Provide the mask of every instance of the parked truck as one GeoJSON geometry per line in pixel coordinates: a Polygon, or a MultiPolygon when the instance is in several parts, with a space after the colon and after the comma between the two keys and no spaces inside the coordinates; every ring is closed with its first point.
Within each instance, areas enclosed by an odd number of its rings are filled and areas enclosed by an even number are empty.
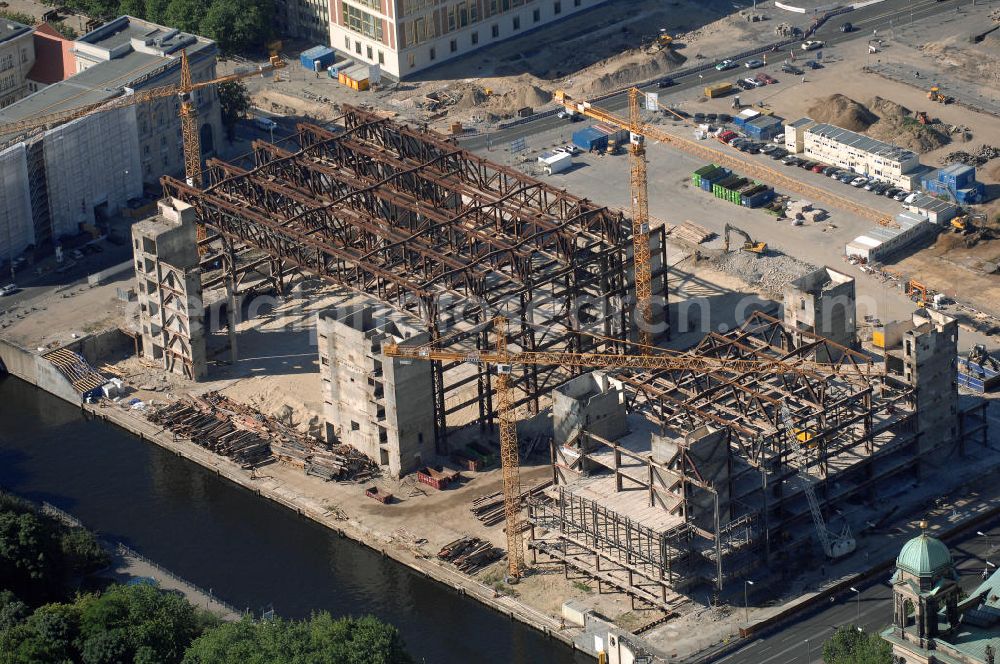
{"type": "Polygon", "coordinates": [[[725,95],[732,91],[733,87],[729,82],[712,86],[706,86],[704,89],[704,95],[709,98],[717,98],[725,95]]]}

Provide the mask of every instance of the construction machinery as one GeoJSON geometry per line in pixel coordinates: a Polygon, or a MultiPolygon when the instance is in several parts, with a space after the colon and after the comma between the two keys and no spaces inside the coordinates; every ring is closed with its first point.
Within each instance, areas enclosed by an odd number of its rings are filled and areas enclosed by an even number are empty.
{"type": "Polygon", "coordinates": [[[927,113],[923,111],[916,111],[914,115],[916,119],[919,124],[926,125],[931,124],[931,121],[927,113]]]}
{"type": "Polygon", "coordinates": [[[730,237],[733,232],[742,237],[744,241],[740,250],[760,256],[766,252],[768,246],[766,242],[760,241],[754,241],[748,233],[739,228],[727,223],[724,232],[724,252],[730,252],[730,237]]]}
{"type": "Polygon", "coordinates": [[[954,233],[965,234],[972,232],[974,227],[968,215],[961,215],[950,219],[950,225],[954,233]]]}
{"type": "Polygon", "coordinates": [[[954,98],[947,96],[940,91],[940,87],[937,85],[932,85],[927,94],[928,99],[932,101],[944,104],[948,104],[953,102],[954,98]]]}
{"type": "Polygon", "coordinates": [[[928,290],[926,286],[919,282],[911,278],[907,283],[906,288],[906,294],[913,300],[917,302],[918,306],[925,307],[928,299],[928,290]]]}
{"type": "Polygon", "coordinates": [[[673,37],[669,34],[665,28],[661,28],[658,35],[657,39],[657,43],[661,48],[666,49],[672,48],[673,44],[673,37]]]}
{"type": "MultiPolygon", "coordinates": [[[[382,350],[386,357],[446,362],[468,362],[495,366],[494,390],[496,397],[508,559],[508,577],[512,582],[520,577],[524,570],[522,527],[520,512],[519,448],[510,377],[513,366],[542,365],[597,369],[636,369],[707,372],[716,371],[739,375],[816,374],[829,366],[806,360],[734,359],[704,356],[644,346],[639,347],[656,354],[630,354],[548,351],[510,351],[507,347],[507,319],[497,316],[492,321],[496,349],[491,352],[437,349],[430,346],[401,346],[397,344],[386,344],[382,350]]],[[[847,370],[870,374],[869,365],[855,365],[847,370]]]]}
{"type": "MultiPolygon", "coordinates": [[[[884,226],[894,228],[898,227],[892,217],[884,212],[858,203],[851,199],[802,181],[758,162],[734,153],[715,148],[710,145],[672,134],[657,126],[643,122],[639,114],[638,99],[643,93],[635,87],[628,90],[630,118],[625,119],[585,101],[574,101],[562,89],[554,92],[554,99],[566,108],[596,120],[623,128],[646,139],[664,143],[693,155],[705,161],[740,171],[756,180],[761,180],[794,192],[805,199],[824,203],[830,206],[845,210],[884,226]]],[[[690,120],[677,115],[677,119],[689,126],[694,127],[690,120]]]]}

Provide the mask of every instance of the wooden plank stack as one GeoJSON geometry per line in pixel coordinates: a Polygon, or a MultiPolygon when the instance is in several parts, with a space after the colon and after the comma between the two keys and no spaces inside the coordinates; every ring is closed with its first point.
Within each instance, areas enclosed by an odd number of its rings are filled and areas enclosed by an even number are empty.
{"type": "MultiPolygon", "coordinates": [[[[481,496],[473,500],[470,509],[475,517],[488,527],[504,522],[505,517],[503,493],[499,491],[488,495],[481,496]]],[[[552,480],[547,480],[521,493],[518,498],[519,504],[523,504],[529,497],[539,494],[552,485],[552,480]]]]}
{"type": "Polygon", "coordinates": [[[460,571],[469,574],[473,574],[503,557],[502,551],[488,542],[476,537],[465,536],[446,545],[437,554],[439,559],[452,563],[460,571]]]}
{"type": "Polygon", "coordinates": [[[715,233],[700,225],[690,221],[686,221],[683,223],[672,227],[668,233],[671,237],[688,242],[692,244],[700,244],[714,237],[715,233]]]}

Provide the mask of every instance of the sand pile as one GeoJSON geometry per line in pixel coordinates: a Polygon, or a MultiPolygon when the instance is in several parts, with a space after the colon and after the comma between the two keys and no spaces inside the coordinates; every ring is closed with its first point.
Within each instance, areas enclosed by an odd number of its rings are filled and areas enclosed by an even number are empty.
{"type": "Polygon", "coordinates": [[[664,75],[677,68],[686,59],[675,51],[663,50],[650,57],[642,51],[638,51],[636,58],[629,58],[617,68],[607,71],[581,86],[582,91],[589,96],[601,94],[664,75]]]}
{"type": "Polygon", "coordinates": [[[855,132],[863,132],[880,119],[862,104],[841,94],[837,93],[821,99],[808,110],[809,116],[819,122],[832,124],[855,132]]]}
{"type": "Polygon", "coordinates": [[[486,101],[489,97],[481,87],[477,86],[471,86],[464,92],[459,100],[455,105],[455,109],[466,110],[476,107],[486,101]]]}

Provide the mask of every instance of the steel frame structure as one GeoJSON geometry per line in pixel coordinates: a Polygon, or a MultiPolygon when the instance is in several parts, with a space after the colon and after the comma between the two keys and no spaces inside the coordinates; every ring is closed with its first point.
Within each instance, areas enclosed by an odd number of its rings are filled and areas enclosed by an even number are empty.
{"type": "Polygon", "coordinates": [[[665,610],[672,604],[668,589],[675,591],[705,581],[721,589],[724,581],[806,542],[811,534],[810,516],[803,493],[784,488],[784,481],[804,471],[819,477],[817,489],[822,507],[867,490],[875,483],[918,463],[913,388],[892,375],[882,374],[882,365],[863,354],[812,334],[787,329],[780,319],[755,311],[741,327],[728,334],[709,333],[695,349],[699,355],[736,360],[817,362],[817,356],[836,360],[824,371],[767,375],[757,372],[734,373],[700,370],[647,371],[615,374],[626,386],[626,405],[629,410],[643,409],[664,427],[687,433],[706,426],[725,430],[732,459],[726,487],[715,487],[683,447],[662,463],[586,432],[575,444],[574,462],[560,464],[561,452],[552,442],[553,477],[557,483],[570,481],[548,505],[538,500],[528,515],[533,528],[529,549],[608,583],[611,569],[633,598],[665,610]],[[641,491],[648,494],[648,503],[683,518],[680,524],[667,533],[645,534],[677,554],[669,558],[643,559],[638,548],[641,540],[603,514],[599,503],[592,504],[583,516],[573,492],[572,478],[599,466],[614,478],[615,491],[641,491]],[[700,527],[691,518],[687,497],[694,491],[715,497],[714,528],[700,527]],[[794,432],[787,432],[781,408],[788,407],[795,430],[810,432],[808,452],[793,442],[794,432]],[[621,470],[623,457],[635,465],[629,474],[621,470]],[[652,596],[639,583],[662,586],[652,596]],[[718,496],[729,496],[721,505],[718,496]]]}
{"type": "MultiPolygon", "coordinates": [[[[216,234],[206,241],[222,251],[224,276],[233,282],[267,264],[275,288],[289,271],[298,270],[368,294],[420,318],[434,340],[445,346],[471,340],[481,349],[491,348],[484,325],[498,314],[510,320],[508,343],[511,350],[624,353],[634,333],[630,225],[621,214],[464,151],[436,133],[413,129],[361,109],[345,106],[339,132],[308,124],[298,124],[297,150],[286,150],[265,142],[254,143],[255,166],[248,169],[211,159],[206,166],[204,191],[168,176],[162,179],[164,193],[195,206],[199,221],[216,234]]],[[[478,366],[470,379],[466,363],[433,363],[437,451],[447,452],[448,415],[471,406],[478,407],[478,424],[493,427],[496,413],[487,367],[478,366]],[[475,397],[446,400],[449,395],[475,381],[475,397]]],[[[511,384],[520,397],[514,404],[538,411],[539,397],[575,373],[559,367],[525,366],[511,374],[511,384]]],[[[666,298],[666,251],[661,228],[651,233],[653,294],[666,298]]]]}

